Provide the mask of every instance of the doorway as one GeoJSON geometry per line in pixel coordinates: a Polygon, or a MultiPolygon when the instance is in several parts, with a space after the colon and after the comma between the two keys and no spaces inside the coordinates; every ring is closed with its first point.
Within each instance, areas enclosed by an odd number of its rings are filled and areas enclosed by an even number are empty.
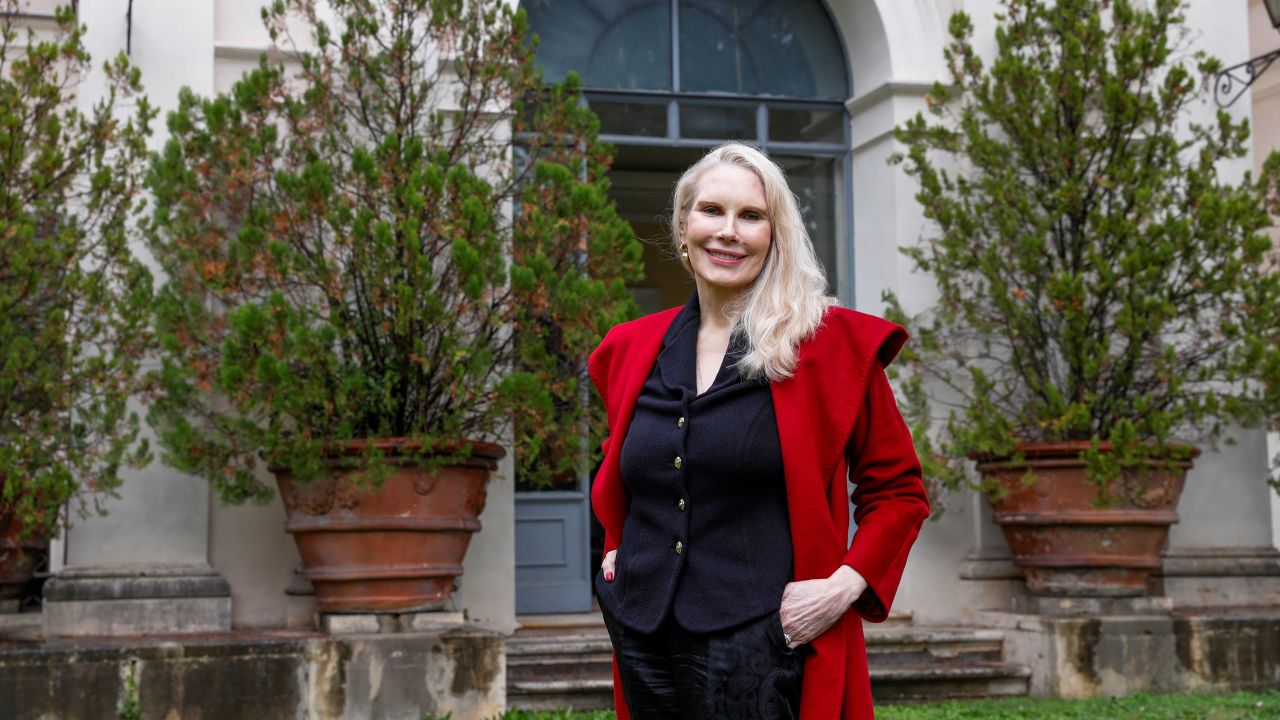
{"type": "MultiPolygon", "coordinates": [[[[521,0],[532,31],[540,37],[537,54],[547,80],[558,81],[572,70],[580,75],[586,101],[600,118],[601,138],[616,147],[610,195],[643,244],[646,279],[631,289],[642,314],[685,304],[694,288],[691,279],[677,262],[670,238],[671,193],[681,172],[713,146],[736,139],[759,147],[783,168],[796,195],[817,253],[826,270],[831,291],[846,300],[852,296],[852,167],[849,117],[843,103],[852,95],[844,44],[823,0],[521,0]]],[[[591,608],[591,584],[602,544],[589,509],[590,478],[582,477],[577,488],[516,493],[516,605],[518,613],[580,612],[591,608]]]]}

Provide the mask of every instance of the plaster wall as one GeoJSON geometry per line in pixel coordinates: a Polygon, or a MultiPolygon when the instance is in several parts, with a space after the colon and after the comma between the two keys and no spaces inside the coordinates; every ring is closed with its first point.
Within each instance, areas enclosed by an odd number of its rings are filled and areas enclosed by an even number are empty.
{"type": "MultiPolygon", "coordinates": [[[[210,531],[210,561],[228,580],[232,593],[232,620],[235,627],[277,627],[289,624],[285,587],[287,579],[300,565],[300,558],[293,540],[284,530],[285,512],[277,493],[265,506],[250,505],[228,506],[215,499],[211,510],[210,531]]],[[[242,74],[256,67],[259,55],[269,49],[270,39],[261,21],[259,0],[215,0],[213,11],[213,43],[209,49],[212,86],[206,95],[229,91],[242,74]]],[[[259,468],[260,480],[273,487],[275,481],[265,469],[259,468]]]]}
{"type": "MultiPolygon", "coordinates": [[[[1254,168],[1259,170],[1269,154],[1280,149],[1280,71],[1274,68],[1260,76],[1251,89],[1252,120],[1254,129],[1254,168]]],[[[1249,0],[1250,57],[1256,57],[1280,48],[1280,29],[1274,28],[1262,0],[1249,0]]],[[[1272,537],[1274,545],[1280,548],[1280,494],[1271,492],[1272,537]]],[[[1274,433],[1268,436],[1268,458],[1280,457],[1280,434],[1274,433]]],[[[1280,226],[1272,231],[1277,247],[1280,252],[1280,226]]]]}
{"type": "MultiPolygon", "coordinates": [[[[1231,434],[1238,445],[1222,445],[1216,450],[1206,447],[1189,476],[1179,508],[1181,522],[1170,530],[1169,548],[1252,547],[1270,546],[1273,541],[1272,493],[1262,480],[1266,474],[1267,458],[1265,433],[1258,430],[1234,430],[1231,434]]],[[[1250,45],[1250,7],[1244,2],[1226,3],[1200,1],[1191,3],[1187,12],[1188,42],[1219,58],[1228,66],[1244,61],[1250,45]]],[[[1224,179],[1237,180],[1253,168],[1254,155],[1220,165],[1224,179]]],[[[1193,121],[1209,122],[1218,109],[1210,99],[1193,107],[1193,121]]],[[[1227,110],[1238,119],[1249,119],[1251,104],[1247,96],[1227,110]]]]}
{"type": "MultiPolygon", "coordinates": [[[[887,164],[891,155],[902,149],[892,138],[892,129],[925,109],[924,96],[935,80],[945,79],[942,52],[945,24],[955,2],[870,2],[832,3],[833,13],[844,36],[854,79],[854,95],[847,104],[851,119],[854,208],[854,254],[853,305],[871,314],[883,312],[882,292],[893,289],[910,313],[926,309],[938,295],[930,279],[914,273],[900,249],[926,238],[929,228],[915,199],[916,185],[899,167],[887,164]]],[[[895,602],[895,610],[910,611],[918,622],[952,622],[967,617],[972,609],[1006,607],[1018,581],[969,582],[960,578],[958,573],[975,544],[976,524],[989,521],[971,493],[959,492],[933,498],[936,507],[946,508],[926,523],[914,548],[895,602]]]]}
{"type": "MultiPolygon", "coordinates": [[[[110,565],[140,563],[203,563],[208,561],[209,489],[203,480],[179,473],[158,462],[141,471],[126,474],[119,498],[108,498],[102,502],[107,514],[74,521],[67,535],[66,562],[70,565],[110,565]]],[[[131,35],[131,60],[142,70],[146,93],[151,103],[160,110],[152,145],[158,148],[163,141],[164,113],[176,105],[179,87],[187,85],[208,93],[212,80],[212,0],[188,0],[180,4],[157,0],[135,0],[131,34],[119,5],[100,3],[80,3],[80,19],[89,29],[85,40],[94,62],[94,69],[81,86],[79,101],[84,109],[102,95],[105,80],[100,70],[103,61],[124,51],[131,35]]],[[[147,258],[145,250],[135,245],[141,257],[147,258]]],[[[134,403],[133,409],[144,412],[134,403]]]]}

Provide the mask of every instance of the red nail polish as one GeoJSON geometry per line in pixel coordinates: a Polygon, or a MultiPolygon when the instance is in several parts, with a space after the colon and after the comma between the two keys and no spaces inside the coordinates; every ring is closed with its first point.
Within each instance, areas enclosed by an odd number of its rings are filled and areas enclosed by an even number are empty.
{"type": "Polygon", "coordinates": [[[614,576],[612,572],[610,572],[605,574],[605,578],[606,582],[610,582],[612,581],[614,576]]]}

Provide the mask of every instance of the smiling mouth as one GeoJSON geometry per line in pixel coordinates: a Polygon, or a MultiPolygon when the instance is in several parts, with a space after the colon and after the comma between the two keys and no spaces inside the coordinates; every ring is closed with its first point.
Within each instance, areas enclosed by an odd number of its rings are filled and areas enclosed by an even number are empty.
{"type": "Polygon", "coordinates": [[[741,255],[715,250],[707,249],[706,252],[711,259],[718,261],[735,263],[743,259],[746,255],[741,255]]]}

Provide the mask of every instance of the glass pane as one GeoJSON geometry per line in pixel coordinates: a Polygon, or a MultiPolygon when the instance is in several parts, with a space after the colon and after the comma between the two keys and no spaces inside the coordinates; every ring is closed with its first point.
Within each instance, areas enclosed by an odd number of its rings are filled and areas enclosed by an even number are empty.
{"type": "Polygon", "coordinates": [[[830,292],[836,292],[838,285],[837,246],[838,231],[837,224],[837,204],[843,201],[843,188],[837,183],[836,168],[837,159],[828,158],[771,156],[785,171],[790,188],[797,197],[805,220],[805,226],[815,247],[816,253],[826,272],[830,292]]]}
{"type": "Polygon", "coordinates": [[[687,105],[682,103],[679,108],[680,118],[680,133],[683,138],[691,138],[721,140],[754,140],[758,137],[756,125],[756,111],[754,107],[734,107],[687,105]]]}
{"type": "Polygon", "coordinates": [[[769,108],[768,135],[770,141],[844,143],[844,124],[848,122],[848,115],[842,111],[824,111],[769,108]]]}
{"type": "Polygon", "coordinates": [[[522,0],[521,7],[526,10],[530,29],[539,39],[537,58],[548,81],[560,81],[571,70],[583,77],[583,86],[605,89],[671,90],[670,0],[522,0]]]}
{"type": "Polygon", "coordinates": [[[687,91],[770,95],[845,100],[849,93],[844,52],[827,13],[818,0],[679,0],[681,89],[687,91]]]}
{"type": "Polygon", "coordinates": [[[18,14],[42,15],[46,15],[50,16],[54,15],[58,6],[67,5],[71,5],[73,0],[27,0],[18,4],[18,14]]]}
{"type": "Polygon", "coordinates": [[[624,135],[654,137],[665,137],[667,133],[667,104],[659,104],[609,101],[593,99],[589,103],[591,108],[598,115],[602,134],[624,135]]]}

